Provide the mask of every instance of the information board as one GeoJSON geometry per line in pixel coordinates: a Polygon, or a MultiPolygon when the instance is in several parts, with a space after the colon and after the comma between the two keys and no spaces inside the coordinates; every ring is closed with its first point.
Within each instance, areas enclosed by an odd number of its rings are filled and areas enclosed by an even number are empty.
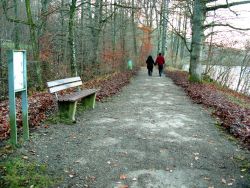
{"type": "Polygon", "coordinates": [[[14,89],[15,91],[19,91],[25,89],[24,78],[24,56],[23,58],[24,53],[21,51],[17,51],[13,53],[13,60],[14,76],[14,89]]]}
{"type": "Polygon", "coordinates": [[[10,128],[11,142],[15,147],[17,144],[17,139],[16,108],[16,93],[17,93],[21,94],[22,102],[21,101],[22,107],[22,118],[23,136],[24,140],[29,140],[29,134],[28,113],[28,106],[27,85],[27,68],[26,51],[24,50],[9,50],[8,53],[8,77],[9,99],[9,112],[10,128]]]}

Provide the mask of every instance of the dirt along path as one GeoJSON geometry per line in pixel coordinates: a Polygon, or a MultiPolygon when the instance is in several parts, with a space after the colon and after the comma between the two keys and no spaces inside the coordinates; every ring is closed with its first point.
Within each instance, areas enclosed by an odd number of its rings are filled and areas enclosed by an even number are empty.
{"type": "Polygon", "coordinates": [[[215,122],[204,108],[192,102],[179,87],[175,86],[168,77],[159,77],[155,69],[152,77],[147,76],[146,68],[142,68],[138,75],[132,80],[130,85],[124,88],[120,94],[110,98],[105,103],[98,102],[95,109],[81,112],[76,115],[78,119],[77,123],[73,125],[50,125],[48,129],[43,128],[32,134],[32,141],[22,148],[22,154],[48,165],[49,173],[65,178],[56,187],[84,187],[107,188],[196,188],[215,188],[230,187],[241,188],[250,186],[248,177],[242,172],[237,157],[249,157],[249,153],[241,149],[236,143],[229,140],[224,132],[216,127],[215,122]]]}

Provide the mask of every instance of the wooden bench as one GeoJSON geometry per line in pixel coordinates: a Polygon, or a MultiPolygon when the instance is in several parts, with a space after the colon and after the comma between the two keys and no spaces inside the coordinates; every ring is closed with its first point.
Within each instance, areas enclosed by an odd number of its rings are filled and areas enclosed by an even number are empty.
{"type": "Polygon", "coordinates": [[[80,77],[73,77],[69,78],[46,82],[50,93],[55,93],[56,98],[58,103],[58,107],[60,118],[67,119],[71,121],[76,122],[75,117],[77,102],[80,100],[85,109],[86,108],[94,108],[95,104],[96,92],[99,90],[93,89],[88,89],[80,90],[79,87],[80,86],[82,85],[82,81],[80,77]],[[68,89],[74,87],[78,87],[78,89],[78,91],[68,94],[63,95],[59,95],[57,92],[68,89]]]}

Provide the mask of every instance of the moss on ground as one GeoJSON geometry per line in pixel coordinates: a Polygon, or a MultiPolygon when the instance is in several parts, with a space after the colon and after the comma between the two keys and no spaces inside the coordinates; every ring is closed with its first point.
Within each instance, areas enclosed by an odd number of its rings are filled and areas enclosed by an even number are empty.
{"type": "Polygon", "coordinates": [[[246,177],[248,180],[249,182],[250,180],[250,159],[249,159],[242,155],[237,155],[235,156],[234,157],[235,161],[240,164],[241,171],[242,175],[246,177]]]}
{"type": "Polygon", "coordinates": [[[57,124],[61,123],[69,125],[72,125],[76,123],[77,122],[71,122],[73,121],[67,118],[62,118],[59,113],[56,113],[52,115],[48,118],[46,120],[43,124],[57,124]]]}
{"type": "Polygon", "coordinates": [[[195,74],[194,76],[190,75],[189,76],[189,81],[195,83],[202,83],[202,79],[198,78],[195,74]]]}
{"type": "MultiPolygon", "coordinates": [[[[73,121],[67,118],[63,118],[58,112],[54,114],[53,113],[50,117],[49,116],[43,124],[54,124],[63,123],[68,125],[72,125],[76,123],[77,122],[71,122],[73,121]]],[[[77,114],[82,113],[84,113],[84,111],[89,110],[93,110],[88,108],[87,108],[80,103],[77,105],[76,114],[76,120],[77,118],[77,114]]]]}
{"type": "Polygon", "coordinates": [[[6,146],[1,148],[0,151],[0,156],[1,160],[0,165],[0,187],[5,188],[3,187],[18,188],[23,188],[30,187],[43,188],[50,187],[58,182],[59,182],[60,178],[56,178],[54,177],[50,174],[48,174],[47,167],[45,164],[39,164],[25,156],[21,157],[22,156],[15,156],[16,154],[15,150],[10,146],[6,146]]]}

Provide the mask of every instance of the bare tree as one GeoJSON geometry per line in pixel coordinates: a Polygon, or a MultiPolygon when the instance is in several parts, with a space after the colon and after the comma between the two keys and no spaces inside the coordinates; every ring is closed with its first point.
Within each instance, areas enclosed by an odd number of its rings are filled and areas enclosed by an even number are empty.
{"type": "Polygon", "coordinates": [[[245,53],[243,58],[240,63],[240,72],[239,77],[236,88],[236,91],[239,91],[241,87],[242,89],[243,87],[244,86],[240,87],[241,86],[243,81],[245,80],[243,79],[247,79],[248,74],[247,76],[249,70],[248,70],[250,66],[250,46],[247,46],[250,44],[246,45],[246,49],[244,53],[245,53]]]}
{"type": "Polygon", "coordinates": [[[76,4],[77,0],[72,0],[71,3],[69,12],[69,16],[68,33],[69,31],[68,39],[70,52],[70,56],[71,74],[72,76],[76,76],[78,75],[77,72],[76,58],[76,54],[75,39],[75,35],[74,31],[75,27],[75,20],[76,8],[76,4]]]}
{"type": "Polygon", "coordinates": [[[240,29],[229,24],[225,24],[219,23],[220,24],[212,23],[205,25],[206,14],[210,11],[216,11],[214,10],[229,8],[237,5],[250,3],[250,1],[241,1],[230,3],[219,5],[211,6],[207,6],[207,3],[214,1],[215,0],[194,0],[193,5],[193,13],[191,18],[192,28],[192,38],[191,45],[190,66],[190,80],[195,81],[201,81],[202,77],[201,76],[202,72],[201,67],[201,61],[202,47],[204,40],[204,30],[207,28],[217,26],[225,26],[230,27],[236,29],[240,29]]]}

